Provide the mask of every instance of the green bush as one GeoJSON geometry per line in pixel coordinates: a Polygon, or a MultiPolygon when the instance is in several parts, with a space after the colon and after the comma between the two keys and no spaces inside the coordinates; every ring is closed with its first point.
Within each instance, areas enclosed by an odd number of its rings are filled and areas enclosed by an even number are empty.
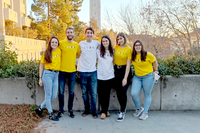
{"type": "Polygon", "coordinates": [[[27,87],[32,91],[32,93],[31,97],[34,98],[35,98],[36,88],[37,84],[38,86],[39,78],[39,61],[34,60],[28,61],[27,61],[19,63],[21,64],[21,68],[20,66],[21,69],[19,69],[20,73],[22,73],[22,76],[23,74],[26,78],[27,87]]]}
{"type": "Polygon", "coordinates": [[[10,48],[12,45],[13,44],[9,42],[9,44],[5,43],[5,41],[4,40],[0,40],[0,74],[0,78],[9,78],[22,77],[26,77],[27,88],[28,87],[32,92],[32,96],[30,97],[34,98],[35,96],[35,90],[38,83],[39,71],[39,61],[25,61],[18,63],[17,59],[17,55],[15,51],[11,51],[10,48]]]}
{"type": "Polygon", "coordinates": [[[3,40],[0,40],[0,47],[1,45],[0,50],[0,78],[16,77],[21,76],[22,76],[22,75],[18,73],[18,70],[20,66],[19,65],[17,61],[17,55],[15,51],[11,51],[10,48],[12,45],[12,43],[11,42],[7,43],[3,40]]]}
{"type": "Polygon", "coordinates": [[[170,75],[174,77],[180,77],[180,75],[187,74],[200,74],[200,59],[196,59],[195,57],[189,56],[182,56],[176,55],[178,56],[175,56],[169,59],[158,59],[159,69],[158,67],[160,75],[164,76],[165,75],[170,75]]]}

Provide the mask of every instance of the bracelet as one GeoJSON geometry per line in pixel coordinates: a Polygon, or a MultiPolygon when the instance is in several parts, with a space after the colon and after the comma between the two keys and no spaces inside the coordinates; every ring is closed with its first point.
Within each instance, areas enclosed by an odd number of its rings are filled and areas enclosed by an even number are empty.
{"type": "Polygon", "coordinates": [[[153,71],[158,74],[160,72],[157,71],[153,71]]]}

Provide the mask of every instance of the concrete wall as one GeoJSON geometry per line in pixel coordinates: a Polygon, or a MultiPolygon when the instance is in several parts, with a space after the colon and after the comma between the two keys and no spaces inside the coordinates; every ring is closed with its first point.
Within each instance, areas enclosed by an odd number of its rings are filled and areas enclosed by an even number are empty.
{"type": "Polygon", "coordinates": [[[184,75],[186,76],[181,76],[181,78],[176,78],[169,76],[167,76],[168,81],[166,83],[166,88],[164,85],[161,89],[161,102],[162,100],[161,109],[164,110],[200,110],[200,75],[184,75]]]}
{"type": "MultiPolygon", "coordinates": [[[[174,78],[170,76],[167,76],[168,81],[166,82],[166,86],[164,86],[164,82],[162,81],[155,84],[152,93],[152,102],[149,110],[200,110],[200,75],[186,75],[179,78],[174,78]]],[[[35,104],[39,105],[43,102],[44,98],[44,90],[41,86],[36,89],[36,101],[31,98],[31,92],[26,86],[25,78],[18,78],[16,79],[0,79],[0,103],[3,104],[35,104]]],[[[75,89],[74,110],[84,110],[84,107],[80,85],[81,84],[76,84],[75,89]]],[[[116,91],[112,88],[110,98],[110,103],[109,110],[119,110],[119,105],[116,94],[116,91]]],[[[130,92],[131,92],[131,85],[130,85],[127,93],[128,97],[127,106],[127,110],[131,110],[135,109],[130,92]]],[[[65,104],[64,109],[67,110],[68,92],[68,88],[66,85],[65,94],[65,104]]],[[[59,107],[58,100],[59,99],[55,99],[52,103],[52,108],[58,110],[59,107]]],[[[144,96],[142,90],[139,96],[142,107],[144,104],[144,96]]],[[[97,109],[99,106],[97,103],[97,109]]]]}
{"type": "Polygon", "coordinates": [[[27,88],[26,83],[26,82],[25,78],[21,78],[13,79],[7,78],[9,79],[0,79],[0,103],[3,104],[24,104],[22,103],[29,104],[35,104],[35,100],[31,98],[31,92],[29,88],[27,88]]]}

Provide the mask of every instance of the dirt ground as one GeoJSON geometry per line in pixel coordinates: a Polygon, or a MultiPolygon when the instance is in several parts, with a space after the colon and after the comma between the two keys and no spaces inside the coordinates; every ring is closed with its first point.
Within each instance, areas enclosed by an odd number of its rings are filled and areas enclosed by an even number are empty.
{"type": "Polygon", "coordinates": [[[32,105],[28,105],[24,104],[20,105],[16,105],[0,104],[0,133],[38,133],[45,132],[45,129],[33,129],[38,126],[39,122],[40,122],[46,117],[47,113],[47,112],[45,109],[43,112],[43,118],[41,118],[35,113],[34,108],[38,106],[32,105]]]}

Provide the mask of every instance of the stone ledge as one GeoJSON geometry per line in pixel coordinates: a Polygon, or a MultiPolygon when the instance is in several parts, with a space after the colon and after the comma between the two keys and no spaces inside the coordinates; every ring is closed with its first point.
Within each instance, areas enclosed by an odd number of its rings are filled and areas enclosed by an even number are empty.
{"type": "MultiPolygon", "coordinates": [[[[167,76],[168,81],[166,81],[166,88],[163,87],[163,81],[159,81],[159,82],[155,84],[152,93],[152,102],[149,110],[200,110],[200,75],[184,75],[179,78],[175,78],[170,76],[167,76]]],[[[5,79],[0,79],[0,103],[3,104],[35,104],[40,105],[44,99],[44,90],[41,86],[36,88],[36,100],[31,98],[31,92],[26,85],[25,78],[17,78],[13,79],[9,78],[5,79]]],[[[78,111],[80,110],[84,110],[82,95],[80,84],[75,84],[75,94],[74,105],[73,109],[78,111]]],[[[112,88],[110,98],[110,103],[109,110],[119,110],[119,105],[116,94],[116,91],[112,88]]],[[[128,98],[127,101],[127,110],[133,110],[135,109],[130,92],[131,92],[131,86],[130,84],[127,94],[128,98]]],[[[68,98],[68,87],[66,84],[65,93],[65,104],[64,109],[67,110],[68,98]]],[[[57,110],[59,107],[58,98],[52,102],[52,107],[57,110]]],[[[144,106],[144,96],[142,91],[139,96],[140,98],[141,105],[144,106]]],[[[96,106],[99,108],[99,105],[96,106]]]]}

